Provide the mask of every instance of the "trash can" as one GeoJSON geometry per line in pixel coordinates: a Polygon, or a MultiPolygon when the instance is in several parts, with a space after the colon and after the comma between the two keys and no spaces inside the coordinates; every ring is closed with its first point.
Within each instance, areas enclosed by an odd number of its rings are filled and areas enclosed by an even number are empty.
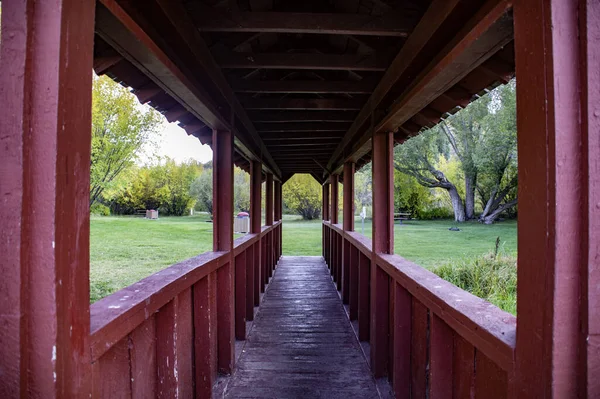
{"type": "Polygon", "coordinates": [[[248,233],[249,231],[250,225],[250,221],[249,214],[246,212],[241,212],[239,213],[238,213],[234,220],[234,232],[237,233],[248,233]]]}
{"type": "Polygon", "coordinates": [[[146,210],[146,218],[149,219],[153,220],[158,219],[158,210],[146,210]]]}

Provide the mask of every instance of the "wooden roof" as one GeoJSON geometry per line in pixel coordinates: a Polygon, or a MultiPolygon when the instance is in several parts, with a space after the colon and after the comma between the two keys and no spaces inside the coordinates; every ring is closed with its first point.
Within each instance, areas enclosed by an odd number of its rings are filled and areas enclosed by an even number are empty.
{"type": "Polygon", "coordinates": [[[513,26],[509,3],[497,0],[435,0],[431,2],[412,0],[316,0],[302,1],[246,0],[219,1],[209,0],[101,0],[97,8],[94,69],[132,88],[142,103],[148,103],[204,143],[211,144],[212,129],[233,129],[236,137],[236,164],[247,170],[250,159],[262,160],[267,171],[284,181],[295,173],[309,173],[322,183],[330,172],[339,172],[345,160],[356,161],[358,168],[370,160],[370,139],[372,130],[394,130],[397,142],[435,124],[445,115],[465,106],[483,91],[510,79],[514,73],[513,26]]]}

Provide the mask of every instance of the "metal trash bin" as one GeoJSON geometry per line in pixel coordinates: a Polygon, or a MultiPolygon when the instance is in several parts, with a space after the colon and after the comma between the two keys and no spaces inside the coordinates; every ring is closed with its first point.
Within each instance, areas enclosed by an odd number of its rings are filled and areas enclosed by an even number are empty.
{"type": "Polygon", "coordinates": [[[246,212],[241,212],[237,214],[237,215],[234,219],[234,232],[237,233],[248,233],[250,229],[250,221],[249,214],[246,212]]]}
{"type": "Polygon", "coordinates": [[[158,210],[146,210],[146,218],[149,219],[154,220],[158,219],[158,210]]]}

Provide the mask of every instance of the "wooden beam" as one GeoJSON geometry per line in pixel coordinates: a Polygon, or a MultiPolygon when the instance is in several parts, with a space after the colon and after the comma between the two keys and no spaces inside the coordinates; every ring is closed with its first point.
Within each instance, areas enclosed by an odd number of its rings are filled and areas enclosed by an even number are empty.
{"type": "Polygon", "coordinates": [[[331,145],[335,145],[339,142],[339,138],[328,138],[326,137],[321,139],[317,138],[312,138],[308,140],[304,139],[283,139],[279,138],[268,140],[267,143],[268,147],[283,146],[312,146],[331,145]]]}
{"type": "Polygon", "coordinates": [[[316,132],[288,131],[290,132],[267,132],[260,135],[267,145],[270,141],[277,140],[288,140],[292,139],[299,140],[327,139],[334,139],[338,141],[343,137],[344,131],[316,132]]]}
{"type": "Polygon", "coordinates": [[[321,110],[325,111],[334,110],[359,110],[363,104],[363,100],[353,99],[291,99],[287,98],[283,99],[259,98],[244,98],[241,100],[244,107],[249,110],[321,110]]]}
{"type": "MultiPolygon", "coordinates": [[[[381,80],[365,105],[362,109],[351,127],[328,163],[328,168],[333,170],[334,164],[353,138],[355,137],[359,130],[372,114],[373,110],[376,109],[398,80],[407,69],[437,30],[448,17],[460,2],[459,0],[434,0],[429,7],[389,67],[381,80]]],[[[366,134],[370,138],[370,134],[366,134]]]]}
{"type": "Polygon", "coordinates": [[[380,16],[374,16],[363,14],[339,13],[307,13],[285,12],[241,12],[234,15],[225,15],[214,9],[195,2],[190,8],[198,24],[198,30],[205,32],[252,32],[275,33],[310,33],[342,35],[365,35],[407,37],[415,23],[398,12],[390,12],[380,16]]]}
{"type": "Polygon", "coordinates": [[[236,69],[290,69],[345,70],[368,71],[385,71],[389,63],[387,59],[375,55],[347,54],[282,53],[250,53],[228,52],[216,52],[213,56],[221,68],[236,69]]]}
{"type": "Polygon", "coordinates": [[[222,72],[214,60],[206,44],[198,32],[193,25],[189,16],[180,1],[162,0],[157,0],[157,4],[187,45],[194,55],[197,62],[203,67],[211,82],[214,83],[232,107],[234,113],[240,121],[251,137],[244,137],[238,132],[235,142],[238,147],[250,158],[257,160],[264,158],[263,167],[273,172],[280,179],[280,172],[274,164],[271,157],[254,128],[252,123],[230,87],[222,72]]]}
{"type": "MultiPolygon", "coordinates": [[[[438,96],[448,90],[462,79],[466,75],[488,59],[513,38],[512,15],[508,12],[512,4],[505,0],[488,0],[465,25],[464,27],[413,81],[382,120],[376,123],[373,129],[377,131],[391,131],[395,130],[438,96]]],[[[361,155],[368,152],[368,143],[371,139],[370,132],[365,132],[358,139],[355,135],[362,124],[350,130],[332,157],[330,165],[333,170],[341,167],[342,163],[338,158],[343,152],[346,156],[361,155]],[[347,148],[351,140],[355,143],[351,148],[347,148]]],[[[426,14],[435,13],[431,8],[437,4],[433,2],[426,14]]],[[[420,30],[421,22],[427,22],[424,17],[414,31],[420,30]]],[[[399,53],[401,55],[411,38],[399,53]]],[[[378,92],[379,85],[372,97],[378,92]]],[[[375,98],[375,104],[379,103],[375,98]]]]}
{"type": "Polygon", "coordinates": [[[291,122],[289,123],[256,123],[255,125],[258,132],[285,132],[289,131],[300,132],[322,132],[341,131],[345,132],[351,124],[344,122],[291,122]]]}
{"type": "Polygon", "coordinates": [[[268,81],[246,80],[238,79],[231,82],[233,91],[241,93],[281,93],[285,94],[290,93],[337,93],[360,94],[370,94],[375,87],[375,83],[369,80],[355,81],[268,81]]]}
{"type": "Polygon", "coordinates": [[[328,112],[314,111],[289,110],[287,111],[272,112],[266,111],[250,111],[248,114],[251,119],[256,123],[261,122],[352,122],[356,116],[356,112],[352,111],[332,111],[328,112]]]}

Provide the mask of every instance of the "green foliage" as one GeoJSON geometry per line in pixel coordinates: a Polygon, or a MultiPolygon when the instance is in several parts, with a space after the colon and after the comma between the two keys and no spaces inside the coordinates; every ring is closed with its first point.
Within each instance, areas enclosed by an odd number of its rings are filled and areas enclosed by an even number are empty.
{"type": "Polygon", "coordinates": [[[94,215],[103,216],[110,216],[110,208],[107,206],[103,204],[99,203],[94,203],[90,208],[90,213],[94,215]]]}
{"type": "Polygon", "coordinates": [[[208,169],[205,169],[203,173],[198,176],[191,185],[190,190],[191,195],[196,199],[196,210],[207,212],[212,216],[213,210],[213,196],[212,183],[213,177],[212,168],[208,169]]]}
{"type": "Polygon", "coordinates": [[[372,166],[370,162],[360,170],[355,173],[355,202],[356,208],[358,213],[362,212],[362,207],[366,207],[369,210],[372,205],[372,166]]]}
{"type": "Polygon", "coordinates": [[[322,189],[318,182],[311,176],[307,174],[296,174],[285,183],[282,190],[283,200],[287,207],[303,217],[303,219],[308,220],[316,219],[320,216],[322,204],[322,189]]]}
{"type": "Polygon", "coordinates": [[[190,194],[190,186],[194,180],[203,170],[202,165],[192,161],[176,164],[173,160],[167,159],[163,162],[133,169],[121,190],[115,193],[111,203],[113,214],[132,214],[138,209],[158,209],[162,215],[168,215],[181,216],[187,214],[195,202],[195,198],[190,194]]]}
{"type": "Polygon", "coordinates": [[[420,210],[416,213],[416,217],[421,220],[449,219],[453,217],[453,213],[451,209],[447,207],[433,207],[431,208],[427,208],[420,210]]]}
{"type": "Polygon", "coordinates": [[[250,212],[250,175],[243,170],[235,166],[234,173],[234,208],[235,212],[250,212]]]}
{"type": "Polygon", "coordinates": [[[484,256],[474,257],[467,258],[461,261],[455,261],[449,262],[433,270],[437,275],[459,287],[494,304],[504,310],[516,315],[516,304],[517,294],[516,290],[517,274],[516,257],[504,255],[495,257],[492,253],[484,256]]]}
{"type": "Polygon", "coordinates": [[[110,188],[113,181],[126,169],[132,167],[140,149],[162,125],[164,117],[149,107],[142,107],[132,93],[106,76],[94,77],[92,92],[92,131],[91,154],[90,191],[90,205],[100,198],[104,190],[110,188]]]}

